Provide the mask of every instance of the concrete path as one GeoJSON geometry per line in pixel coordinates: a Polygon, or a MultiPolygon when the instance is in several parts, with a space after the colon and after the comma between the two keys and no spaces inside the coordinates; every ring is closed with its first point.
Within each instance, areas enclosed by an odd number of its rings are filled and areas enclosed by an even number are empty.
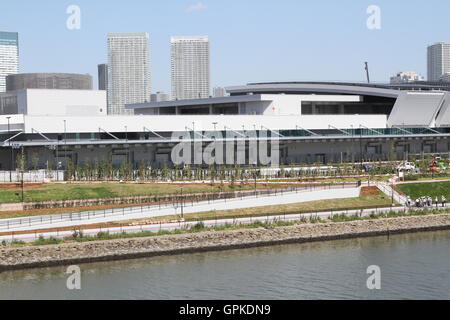
{"type": "MultiPolygon", "coordinates": [[[[284,221],[288,222],[303,221],[307,222],[311,219],[317,218],[328,219],[338,215],[365,217],[375,214],[407,211],[407,209],[399,207],[395,208],[389,208],[349,210],[341,211],[301,214],[254,217],[247,217],[231,219],[213,220],[203,221],[205,227],[223,226],[227,224],[238,225],[248,225],[259,221],[269,223],[284,221]]],[[[92,229],[83,231],[84,236],[95,236],[100,232],[107,232],[110,234],[133,233],[137,233],[145,231],[156,233],[160,231],[168,231],[188,229],[196,225],[198,221],[183,223],[185,222],[160,224],[141,226],[135,226],[114,228],[92,229]]],[[[0,236],[0,241],[23,241],[28,242],[36,240],[41,236],[45,238],[63,238],[73,236],[70,230],[65,232],[51,232],[40,234],[32,234],[9,236],[0,236]]],[[[389,228],[389,222],[387,222],[385,227],[389,228]]],[[[418,209],[412,208],[413,211],[418,209]]]]}
{"type": "MultiPolygon", "coordinates": [[[[181,204],[172,204],[161,207],[155,206],[125,208],[113,210],[105,210],[77,213],[25,218],[8,219],[0,220],[0,232],[11,232],[41,229],[58,228],[113,222],[160,217],[175,215],[181,215],[181,204]]],[[[183,205],[183,214],[228,210],[270,206],[332,199],[355,198],[360,196],[360,188],[341,188],[332,189],[327,189],[308,191],[304,190],[296,192],[291,192],[267,196],[249,197],[193,203],[188,203],[183,205]]]]}

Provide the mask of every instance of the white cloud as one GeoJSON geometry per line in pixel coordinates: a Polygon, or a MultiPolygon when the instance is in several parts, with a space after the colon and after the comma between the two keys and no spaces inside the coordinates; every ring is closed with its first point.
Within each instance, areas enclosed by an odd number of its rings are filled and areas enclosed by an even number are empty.
{"type": "Polygon", "coordinates": [[[207,7],[203,2],[199,2],[190,6],[186,9],[186,12],[190,13],[207,9],[207,7]]]}

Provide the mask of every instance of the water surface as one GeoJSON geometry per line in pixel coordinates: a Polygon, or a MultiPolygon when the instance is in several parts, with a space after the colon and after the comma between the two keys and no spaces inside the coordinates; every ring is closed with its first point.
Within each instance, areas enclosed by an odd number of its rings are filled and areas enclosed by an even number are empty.
{"type": "Polygon", "coordinates": [[[450,231],[395,236],[325,242],[217,252],[81,265],[82,273],[82,290],[72,292],[66,288],[66,267],[0,273],[0,299],[450,299],[450,231]],[[382,274],[382,290],[372,291],[367,289],[367,269],[371,264],[380,266],[382,274]]]}

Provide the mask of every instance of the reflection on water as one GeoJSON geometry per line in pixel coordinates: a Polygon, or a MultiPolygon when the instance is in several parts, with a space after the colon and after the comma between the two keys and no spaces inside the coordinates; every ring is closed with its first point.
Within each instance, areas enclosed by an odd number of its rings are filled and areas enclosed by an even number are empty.
{"type": "Polygon", "coordinates": [[[396,236],[389,239],[385,237],[278,246],[272,247],[143,259],[82,265],[82,291],[70,291],[66,289],[66,267],[0,273],[0,299],[450,299],[450,231],[396,236]],[[367,276],[366,271],[369,265],[380,265],[382,273],[382,289],[378,291],[369,291],[366,286],[367,276]]]}

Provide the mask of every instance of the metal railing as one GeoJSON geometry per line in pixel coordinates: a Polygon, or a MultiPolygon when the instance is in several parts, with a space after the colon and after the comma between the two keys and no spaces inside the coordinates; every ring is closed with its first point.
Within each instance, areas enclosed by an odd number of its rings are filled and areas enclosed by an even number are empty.
{"type": "MultiPolygon", "coordinates": [[[[155,235],[163,231],[186,230],[196,226],[201,221],[205,228],[221,227],[226,225],[239,226],[251,225],[257,222],[271,224],[282,222],[301,223],[315,222],[319,219],[323,220],[328,219],[332,220],[339,217],[344,216],[348,218],[361,218],[376,217],[382,214],[388,216],[392,216],[396,214],[405,215],[413,215],[417,212],[423,211],[423,208],[389,207],[371,207],[373,208],[325,210],[314,212],[287,214],[282,214],[262,216],[248,216],[218,217],[202,220],[189,221],[163,224],[161,223],[133,226],[105,227],[100,227],[96,229],[86,230],[82,230],[83,237],[96,236],[100,233],[113,235],[117,234],[130,233],[151,232],[155,235]]],[[[56,229],[46,233],[33,232],[26,234],[16,234],[13,232],[6,236],[0,236],[0,239],[7,241],[32,241],[41,238],[64,238],[73,236],[73,231],[79,231],[78,229],[70,231],[56,229]]],[[[445,207],[439,208],[439,210],[446,210],[450,207],[446,204],[445,207]]],[[[386,229],[389,233],[389,225],[387,224],[386,229]]],[[[425,208],[428,210],[435,210],[432,208],[425,208]]]]}
{"type": "Polygon", "coordinates": [[[210,194],[205,197],[188,198],[182,197],[175,198],[173,202],[160,202],[152,205],[127,207],[98,210],[74,212],[61,214],[9,219],[0,220],[0,230],[5,231],[20,228],[28,228],[32,227],[66,222],[70,222],[92,220],[104,218],[118,217],[122,216],[126,220],[127,216],[140,213],[150,213],[159,211],[163,209],[174,208],[174,215],[178,215],[182,208],[221,203],[226,203],[232,201],[237,201],[253,197],[258,198],[272,196],[276,197],[288,193],[301,193],[322,190],[352,188],[358,187],[358,184],[344,184],[312,185],[300,188],[296,187],[292,187],[280,189],[274,189],[247,191],[240,191],[232,193],[210,194]]]}

